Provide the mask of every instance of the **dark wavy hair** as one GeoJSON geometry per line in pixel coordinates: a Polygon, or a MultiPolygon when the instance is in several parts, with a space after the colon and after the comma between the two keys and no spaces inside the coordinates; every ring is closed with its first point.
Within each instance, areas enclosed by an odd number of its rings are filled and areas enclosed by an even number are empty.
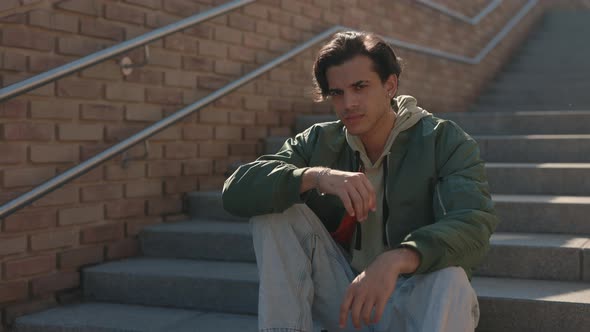
{"type": "Polygon", "coordinates": [[[314,82],[314,99],[317,101],[324,101],[328,96],[329,87],[326,76],[326,72],[329,67],[340,65],[356,56],[363,55],[368,57],[372,60],[374,71],[378,74],[383,84],[391,74],[396,75],[399,80],[402,70],[401,59],[396,56],[392,48],[381,38],[374,33],[350,31],[336,33],[331,40],[325,45],[320,50],[313,66],[314,82]]]}

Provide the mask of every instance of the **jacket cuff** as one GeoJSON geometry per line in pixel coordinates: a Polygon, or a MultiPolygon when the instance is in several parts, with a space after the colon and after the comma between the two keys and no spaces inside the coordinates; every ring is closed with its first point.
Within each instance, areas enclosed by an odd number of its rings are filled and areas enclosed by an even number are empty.
{"type": "MultiPolygon", "coordinates": [[[[418,252],[420,256],[420,263],[414,274],[421,274],[430,272],[431,267],[439,260],[440,253],[437,253],[437,249],[426,243],[422,241],[406,241],[401,243],[398,247],[403,248],[409,248],[414,250],[418,252]]],[[[440,247],[438,250],[440,251],[440,247]]]]}
{"type": "Polygon", "coordinates": [[[309,168],[308,166],[303,168],[298,168],[292,171],[291,176],[288,182],[288,192],[293,194],[291,200],[296,203],[300,203],[304,202],[305,195],[301,194],[300,195],[300,191],[303,179],[303,175],[309,168]]]}

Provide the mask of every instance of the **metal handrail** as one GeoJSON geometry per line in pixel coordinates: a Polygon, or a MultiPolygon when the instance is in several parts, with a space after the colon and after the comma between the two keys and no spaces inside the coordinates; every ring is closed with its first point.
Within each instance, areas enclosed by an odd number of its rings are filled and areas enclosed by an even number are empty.
{"type": "Polygon", "coordinates": [[[529,0],[506,24],[480,51],[475,57],[468,57],[434,49],[415,44],[402,41],[398,39],[390,38],[383,38],[389,43],[393,45],[414,51],[438,57],[457,62],[469,64],[479,64],[502,40],[522,19],[538,2],[538,0],[529,0]]]}
{"type": "Polygon", "coordinates": [[[197,14],[131,39],[86,56],[79,59],[24,80],[4,88],[0,89],[0,102],[34,89],[54,81],[60,78],[111,58],[128,51],[184,29],[196,24],[213,18],[256,1],[254,0],[236,0],[231,2],[212,8],[202,13],[197,14]]]}
{"type": "Polygon", "coordinates": [[[453,18],[469,24],[474,25],[478,24],[481,20],[495,9],[502,3],[502,0],[493,0],[475,16],[470,18],[466,16],[461,13],[454,11],[440,4],[434,2],[430,0],[417,0],[418,2],[435,10],[437,10],[453,18]]]}
{"type": "Polygon", "coordinates": [[[84,174],[100,164],[143,140],[152,136],[179,121],[193,112],[202,108],[222,97],[268,71],[288,60],[334,34],[344,28],[338,26],[327,30],[270,62],[215,91],[196,102],[153,124],[124,140],[110,147],[91,158],[69,169],[63,173],[45,182],[28,192],[8,202],[0,207],[0,218],[2,218],[19,208],[58,188],[67,182],[76,178],[84,174]]]}
{"type": "MultiPolygon", "coordinates": [[[[66,183],[86,173],[103,162],[113,157],[134,145],[152,136],[179,121],[185,117],[233,91],[254,79],[320,42],[328,38],[337,32],[345,30],[354,30],[343,26],[334,26],[266,64],[215,91],[194,103],[153,124],[124,140],[110,147],[91,158],[45,182],[26,193],[0,206],[0,219],[31,202],[57,189],[66,183]]],[[[485,56],[509,31],[539,0],[529,0],[528,4],[514,17],[519,19],[509,21],[510,29],[502,29],[475,58],[471,59],[454,55],[389,38],[387,41],[395,45],[415,51],[449,58],[451,60],[475,64],[481,62],[480,56],[485,56]]]]}

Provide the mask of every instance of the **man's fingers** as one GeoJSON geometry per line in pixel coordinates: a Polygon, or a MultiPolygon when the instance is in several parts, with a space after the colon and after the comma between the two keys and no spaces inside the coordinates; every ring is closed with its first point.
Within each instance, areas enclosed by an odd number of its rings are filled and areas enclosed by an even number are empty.
{"type": "Polygon", "coordinates": [[[375,300],[371,298],[367,298],[364,303],[362,308],[361,317],[364,323],[368,326],[371,322],[371,313],[375,304],[375,300]]]}
{"type": "Polygon", "coordinates": [[[355,216],[355,210],[352,202],[349,196],[348,192],[347,192],[343,190],[339,195],[344,207],[349,215],[354,216],[355,216]]]}
{"type": "Polygon", "coordinates": [[[334,171],[330,173],[332,176],[330,179],[334,190],[330,192],[339,196],[348,214],[352,216],[356,216],[357,220],[362,221],[367,219],[369,211],[374,209],[376,205],[375,192],[370,182],[367,178],[365,174],[357,173],[334,171]]]}
{"type": "Polygon", "coordinates": [[[363,183],[365,187],[366,188],[369,205],[369,209],[374,211],[375,210],[377,205],[376,198],[376,193],[373,187],[373,186],[369,180],[365,175],[363,179],[363,183]]]}
{"type": "Polygon", "coordinates": [[[353,297],[352,293],[349,288],[347,292],[343,301],[340,308],[339,320],[339,324],[340,328],[345,328],[348,315],[353,299],[353,297]]]}
{"type": "Polygon", "coordinates": [[[375,311],[373,319],[373,323],[375,324],[379,322],[383,314],[387,301],[387,297],[383,297],[385,298],[379,299],[378,298],[377,302],[375,306],[375,311]]]}
{"type": "Polygon", "coordinates": [[[358,184],[355,184],[355,187],[358,192],[360,196],[360,200],[362,201],[362,213],[357,220],[361,221],[366,220],[368,216],[369,211],[371,208],[371,195],[365,184],[366,178],[367,177],[363,175],[359,181],[358,184]]]}
{"type": "Polygon", "coordinates": [[[353,325],[356,329],[361,327],[360,317],[362,308],[365,301],[365,297],[358,293],[357,293],[352,304],[351,315],[353,325]]]}
{"type": "Polygon", "coordinates": [[[349,184],[347,187],[348,194],[352,202],[357,220],[364,220],[365,217],[364,212],[365,209],[364,204],[364,200],[363,198],[354,184],[349,184]]]}

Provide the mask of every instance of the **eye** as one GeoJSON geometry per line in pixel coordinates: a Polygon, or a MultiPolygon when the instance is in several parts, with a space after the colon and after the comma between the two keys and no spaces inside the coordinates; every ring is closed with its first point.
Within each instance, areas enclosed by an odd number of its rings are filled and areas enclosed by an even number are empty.
{"type": "Polygon", "coordinates": [[[332,90],[328,92],[329,96],[334,97],[342,95],[342,91],[336,90],[332,90]]]}
{"type": "Polygon", "coordinates": [[[366,87],[366,84],[357,84],[359,85],[355,85],[354,88],[355,91],[359,91],[366,87]]]}

